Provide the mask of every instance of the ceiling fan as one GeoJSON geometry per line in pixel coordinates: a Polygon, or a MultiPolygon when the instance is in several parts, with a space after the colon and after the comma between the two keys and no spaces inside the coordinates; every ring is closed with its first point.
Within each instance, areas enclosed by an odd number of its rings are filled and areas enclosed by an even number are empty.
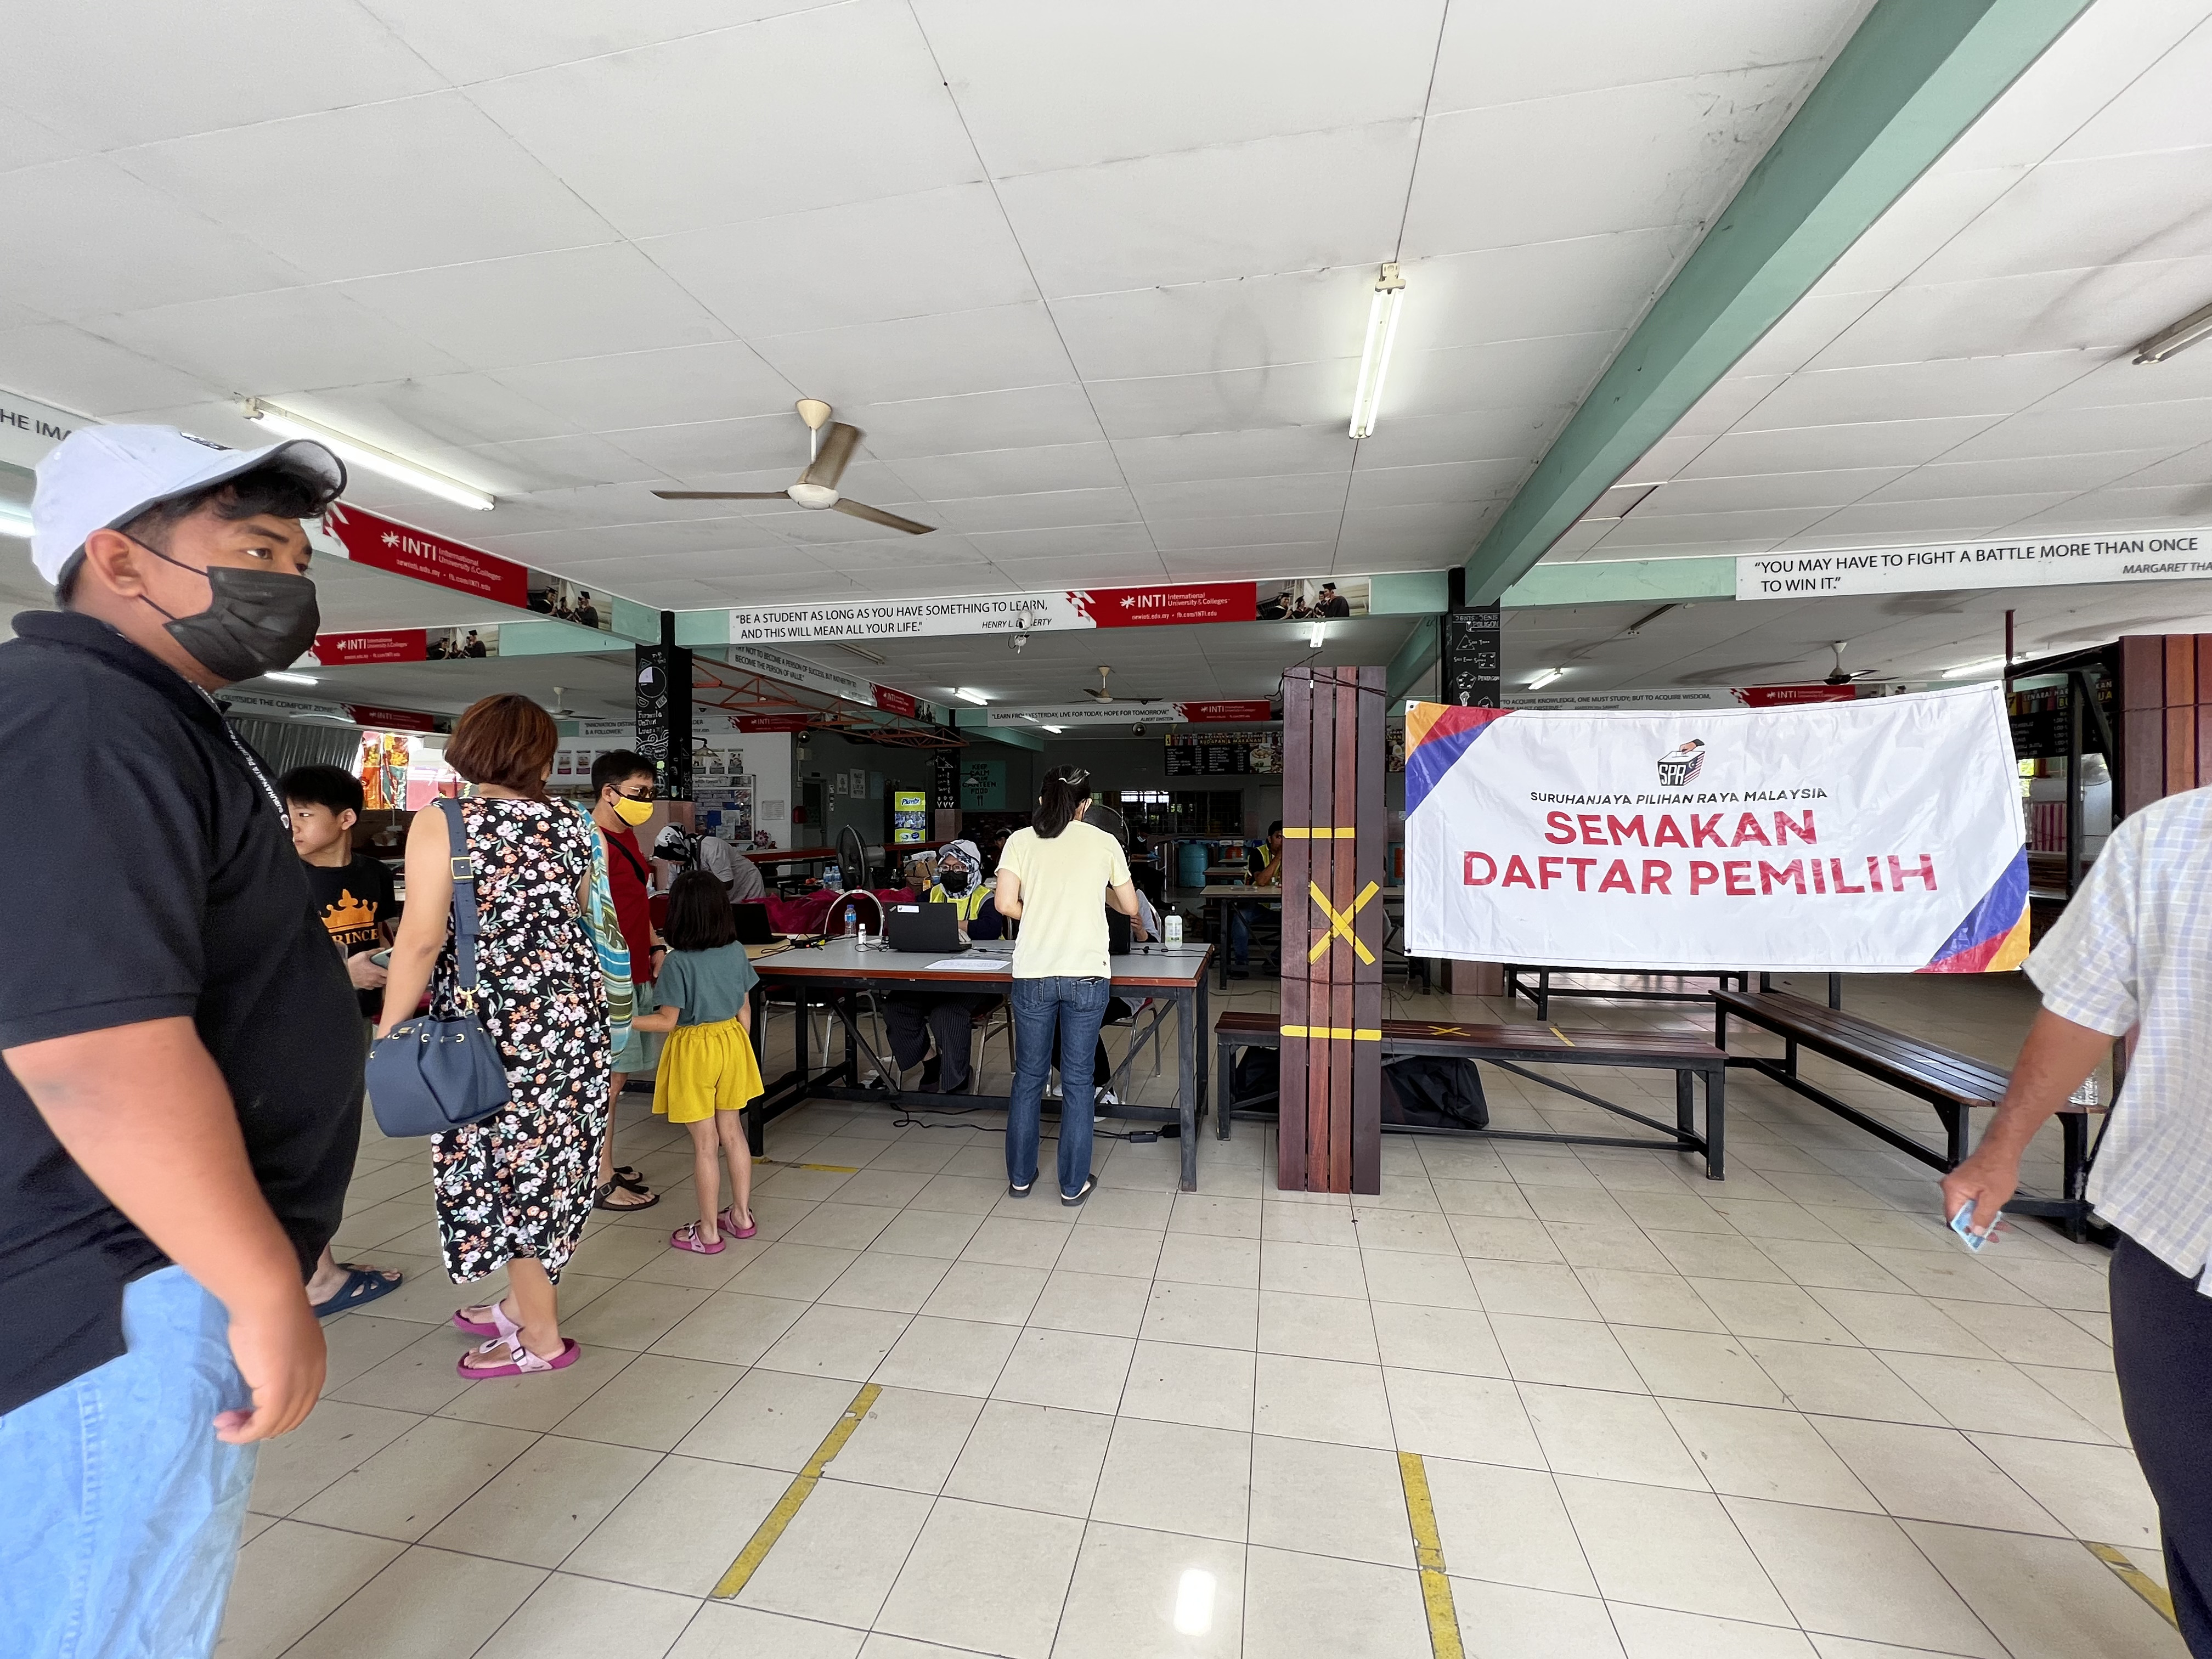
{"type": "MultiPolygon", "coordinates": [[[[1101,684],[1096,687],[1082,687],[1083,694],[1099,703],[1114,703],[1117,699],[1109,688],[1108,678],[1112,672],[1110,665],[1102,665],[1097,667],[1101,684]]],[[[1157,702],[1158,699],[1145,697],[1131,698],[1125,696],[1121,701],[1148,705],[1157,702]]]]}
{"type": "Polygon", "coordinates": [[[553,689],[553,705],[547,709],[547,713],[557,718],[582,718],[585,712],[566,706],[564,689],[556,685],[553,689]]]}
{"type": "Polygon", "coordinates": [[[861,430],[844,422],[829,422],[832,406],[820,400],[802,398],[794,407],[811,431],[811,462],[792,485],[778,491],[653,491],[658,498],[672,500],[770,500],[784,497],[811,510],[833,509],[865,520],[915,535],[928,534],[935,528],[842,497],[836,487],[862,435],[861,430]]]}
{"type": "MultiPolygon", "coordinates": [[[[1896,678],[1871,668],[1846,672],[1843,666],[1843,657],[1850,641],[1832,641],[1828,647],[1833,654],[1835,666],[1820,683],[1830,686],[1845,686],[1864,680],[1887,682],[1896,678]]],[[[1786,663],[1760,663],[1740,665],[1734,671],[1718,671],[1713,674],[1702,677],[1705,682],[1711,684],[1729,683],[1729,675],[1741,675],[1751,672],[1792,666],[1786,663]]],[[[1756,684],[1746,688],[1759,689],[1756,684]]]]}

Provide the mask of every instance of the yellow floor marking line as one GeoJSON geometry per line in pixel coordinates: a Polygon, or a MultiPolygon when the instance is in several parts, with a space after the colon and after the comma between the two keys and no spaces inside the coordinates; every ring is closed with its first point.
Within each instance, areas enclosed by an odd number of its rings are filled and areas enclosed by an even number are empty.
{"type": "Polygon", "coordinates": [[[1570,1038],[1554,1024],[1549,1027],[1553,1034],[1569,1047],[1576,1046],[1573,1041],[1570,1038]]]}
{"type": "Polygon", "coordinates": [[[2084,1540],[2086,1548],[2156,1611],[2170,1625],[2178,1628],[2178,1621],[2169,1591],[2139,1568],[2119,1549],[2111,1545],[2084,1540]]]}
{"type": "Polygon", "coordinates": [[[820,1480],[823,1469],[842,1450],[880,1395],[881,1386],[872,1383],[862,1386],[836,1425],[833,1426],[709,1595],[722,1600],[738,1595],[760,1566],[820,1480]]]}
{"type": "Polygon", "coordinates": [[[803,1162],[794,1163],[763,1158],[752,1160],[757,1164],[793,1168],[837,1173],[859,1173],[858,1166],[839,1166],[803,1162]]]}
{"type": "Polygon", "coordinates": [[[1419,1454],[1401,1451],[1397,1454],[1411,1529],[1416,1547],[1417,1562],[1434,1659],[1464,1659],[1464,1651],[1424,1462],[1419,1454]]]}

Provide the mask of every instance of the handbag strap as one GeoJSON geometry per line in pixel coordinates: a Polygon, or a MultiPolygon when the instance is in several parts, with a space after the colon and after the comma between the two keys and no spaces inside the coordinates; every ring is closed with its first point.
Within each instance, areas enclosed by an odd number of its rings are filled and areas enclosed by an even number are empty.
{"type": "Polygon", "coordinates": [[[473,1012],[477,979],[476,950],[480,925],[473,861],[468,851],[466,832],[459,800],[442,796],[434,799],[447,822],[449,847],[449,867],[453,882],[452,911],[455,934],[456,1000],[463,1008],[473,1012]]]}

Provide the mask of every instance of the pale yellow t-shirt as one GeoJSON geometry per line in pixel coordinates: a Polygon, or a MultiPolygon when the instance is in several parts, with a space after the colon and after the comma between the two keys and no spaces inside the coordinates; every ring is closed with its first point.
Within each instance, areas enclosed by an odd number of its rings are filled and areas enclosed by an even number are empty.
{"type": "Polygon", "coordinates": [[[1007,837],[998,867],[1013,871],[1020,880],[1020,927],[1012,971],[1014,977],[1104,976],[1109,973],[1105,890],[1130,881],[1130,873],[1121,844],[1108,834],[1078,820],[1070,822],[1058,836],[1047,840],[1026,827],[1007,837]]]}

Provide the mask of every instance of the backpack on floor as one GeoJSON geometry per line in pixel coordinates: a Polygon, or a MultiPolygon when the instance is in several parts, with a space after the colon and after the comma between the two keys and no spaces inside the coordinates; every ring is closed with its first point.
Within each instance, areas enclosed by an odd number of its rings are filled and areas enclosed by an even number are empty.
{"type": "Polygon", "coordinates": [[[1474,1060],[1416,1055],[1386,1064],[1382,1067],[1383,1085],[1382,1121],[1416,1127],[1480,1129],[1488,1127],[1489,1115],[1483,1086],[1474,1060]]]}
{"type": "Polygon", "coordinates": [[[1277,1105],[1279,1090],[1279,1052],[1273,1047],[1250,1046],[1244,1048],[1237,1060],[1230,1077],[1230,1104],[1238,1109],[1277,1105]]]}

